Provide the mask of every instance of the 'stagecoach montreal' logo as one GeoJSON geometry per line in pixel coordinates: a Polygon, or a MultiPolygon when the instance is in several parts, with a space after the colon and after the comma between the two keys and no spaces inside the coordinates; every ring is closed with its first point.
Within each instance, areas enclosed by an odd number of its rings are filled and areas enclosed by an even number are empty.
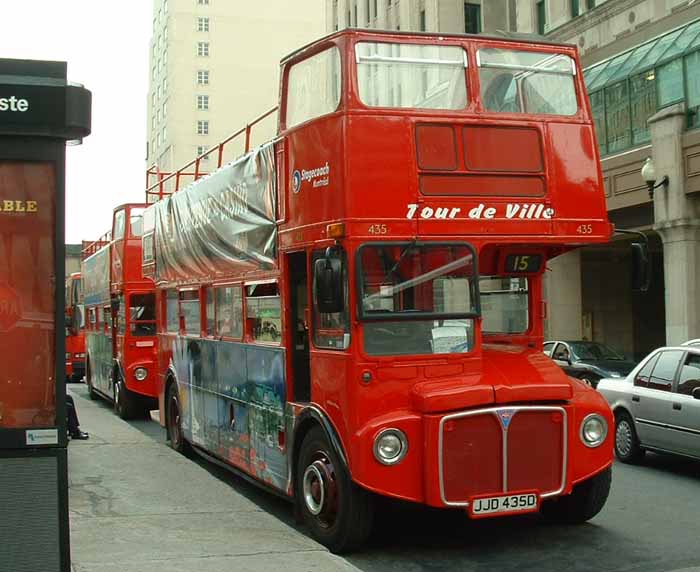
{"type": "Polygon", "coordinates": [[[303,182],[307,181],[312,183],[312,187],[315,188],[329,185],[330,166],[327,161],[323,166],[309,170],[295,170],[292,179],[292,191],[295,193],[299,193],[303,182]]]}
{"type": "Polygon", "coordinates": [[[29,110],[29,101],[25,99],[19,99],[15,96],[8,97],[0,97],[0,112],[19,112],[23,113],[29,110]]]}
{"type": "Polygon", "coordinates": [[[299,192],[301,185],[301,174],[299,170],[295,170],[293,174],[292,189],[295,194],[299,192]]]}

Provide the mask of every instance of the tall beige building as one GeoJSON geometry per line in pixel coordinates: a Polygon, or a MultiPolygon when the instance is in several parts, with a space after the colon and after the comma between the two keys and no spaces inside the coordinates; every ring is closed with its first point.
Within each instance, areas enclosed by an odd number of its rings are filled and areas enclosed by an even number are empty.
{"type": "MultiPolygon", "coordinates": [[[[279,62],[286,54],[326,34],[324,0],[245,2],[241,0],[154,0],[152,39],[150,45],[150,84],[148,98],[148,117],[147,166],[157,165],[161,171],[170,171],[183,165],[265,112],[277,105],[279,62]]],[[[273,137],[276,129],[276,113],[253,130],[253,143],[260,143],[273,137]]],[[[242,144],[228,148],[227,159],[232,158],[244,149],[242,144]]],[[[217,158],[213,155],[201,165],[204,170],[209,170],[217,158]]]]}
{"type": "Polygon", "coordinates": [[[391,0],[326,0],[326,28],[328,32],[349,27],[394,30],[454,33],[492,33],[500,30],[513,31],[515,24],[515,2],[510,3],[499,0],[391,0]]]}

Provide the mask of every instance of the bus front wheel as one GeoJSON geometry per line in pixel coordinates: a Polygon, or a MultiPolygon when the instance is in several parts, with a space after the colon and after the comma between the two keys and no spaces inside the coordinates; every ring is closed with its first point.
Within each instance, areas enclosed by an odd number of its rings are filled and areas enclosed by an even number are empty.
{"type": "Polygon", "coordinates": [[[115,371],[113,375],[115,380],[113,385],[114,397],[114,408],[116,413],[121,419],[126,420],[134,418],[136,415],[136,408],[135,397],[126,387],[121,375],[118,371],[115,371]]]}
{"type": "Polygon", "coordinates": [[[612,468],[608,468],[585,481],[575,485],[571,494],[543,502],[541,512],[547,520],[558,523],[571,524],[577,524],[585,522],[594,517],[604,506],[609,494],[611,483],[612,468]]]}
{"type": "Polygon", "coordinates": [[[302,442],[297,464],[295,479],[295,499],[302,520],[310,530],[312,537],[335,553],[346,553],[361,546],[366,540],[371,530],[373,519],[373,506],[371,494],[352,482],[349,472],[339,458],[322,428],[317,426],[309,431],[302,442]]]}
{"type": "Polygon", "coordinates": [[[168,387],[166,399],[166,424],[171,447],[176,451],[186,456],[190,456],[192,452],[191,446],[184,438],[181,423],[181,409],[179,400],[179,396],[176,383],[172,382],[168,387]]]}

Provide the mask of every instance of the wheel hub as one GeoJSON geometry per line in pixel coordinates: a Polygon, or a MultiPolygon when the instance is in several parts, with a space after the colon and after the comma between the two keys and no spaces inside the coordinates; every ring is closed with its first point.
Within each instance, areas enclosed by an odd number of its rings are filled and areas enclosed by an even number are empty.
{"type": "Polygon", "coordinates": [[[330,526],[334,521],[337,510],[336,501],[336,485],[334,468],[327,456],[322,455],[307,466],[302,479],[302,487],[304,502],[307,509],[312,515],[318,517],[320,522],[325,526],[330,526]]]}
{"type": "Polygon", "coordinates": [[[627,422],[623,420],[618,423],[616,434],[616,443],[618,451],[623,455],[629,454],[632,446],[632,437],[631,430],[627,422]]]}

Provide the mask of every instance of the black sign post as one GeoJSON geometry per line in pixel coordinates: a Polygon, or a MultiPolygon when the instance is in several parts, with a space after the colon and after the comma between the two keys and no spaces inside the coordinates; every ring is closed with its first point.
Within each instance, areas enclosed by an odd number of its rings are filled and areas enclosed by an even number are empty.
{"type": "Polygon", "coordinates": [[[66,62],[56,62],[0,59],[0,362],[0,557],[0,569],[16,572],[70,572],[66,419],[64,311],[65,147],[68,140],[81,140],[90,133],[91,95],[89,91],[66,81],[66,62]]]}

